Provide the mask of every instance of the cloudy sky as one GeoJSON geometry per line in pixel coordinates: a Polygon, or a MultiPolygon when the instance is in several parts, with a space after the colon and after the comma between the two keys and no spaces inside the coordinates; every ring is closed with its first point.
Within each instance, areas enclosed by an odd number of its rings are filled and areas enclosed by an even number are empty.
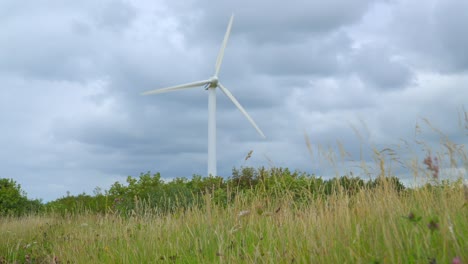
{"type": "MultiPolygon", "coordinates": [[[[403,160],[423,157],[425,148],[413,142],[421,141],[435,147],[441,138],[422,118],[426,118],[456,144],[468,144],[464,115],[468,101],[468,11],[468,1],[446,0],[266,1],[239,0],[230,2],[201,0],[176,1],[162,0],[91,0],[73,1],[51,0],[1,0],[0,5],[0,122],[1,126],[0,177],[16,179],[31,198],[40,198],[46,201],[61,197],[69,190],[71,194],[90,193],[97,185],[106,190],[115,181],[124,182],[127,175],[137,176],[142,172],[160,172],[164,178],[190,177],[194,174],[206,175],[207,141],[207,93],[203,88],[150,96],[140,96],[143,91],[209,78],[213,73],[217,54],[231,14],[236,15],[219,77],[237,98],[268,137],[263,140],[229,100],[218,90],[218,174],[228,177],[233,167],[248,166],[283,166],[329,177],[353,171],[355,175],[367,177],[369,172],[359,168],[360,160],[373,162],[372,149],[393,148],[403,160]],[[253,150],[252,158],[244,161],[249,150],[253,150]],[[348,152],[345,156],[339,155],[342,147],[348,152]],[[305,134],[311,144],[308,150],[305,134]]],[[[409,181],[408,171],[396,166],[395,173],[409,181]]],[[[466,164],[458,164],[456,170],[466,175],[466,164]]]]}

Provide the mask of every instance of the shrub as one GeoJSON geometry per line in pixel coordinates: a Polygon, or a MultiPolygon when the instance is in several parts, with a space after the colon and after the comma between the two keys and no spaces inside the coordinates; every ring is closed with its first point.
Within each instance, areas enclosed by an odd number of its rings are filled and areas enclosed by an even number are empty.
{"type": "Polygon", "coordinates": [[[21,185],[16,183],[13,179],[2,178],[0,181],[0,216],[11,215],[15,216],[19,216],[27,213],[36,212],[40,210],[42,205],[40,200],[28,200],[25,192],[21,190],[21,185]]]}

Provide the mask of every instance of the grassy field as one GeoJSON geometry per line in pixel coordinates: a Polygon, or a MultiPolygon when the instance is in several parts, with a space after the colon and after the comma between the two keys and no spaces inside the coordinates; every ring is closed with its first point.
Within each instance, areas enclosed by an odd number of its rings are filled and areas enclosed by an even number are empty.
{"type": "MultiPolygon", "coordinates": [[[[431,151],[422,143],[415,141],[429,153],[425,160],[411,159],[402,166],[409,169],[415,180],[423,178],[432,184],[410,189],[396,188],[389,179],[394,173],[386,166],[388,161],[403,162],[394,158],[392,150],[384,158],[385,150],[375,152],[376,170],[369,173],[381,180],[381,185],[350,190],[339,187],[331,192],[320,193],[321,189],[313,191],[302,183],[311,181],[297,181],[296,188],[289,191],[287,181],[279,185],[274,182],[278,178],[270,178],[269,183],[235,193],[227,203],[220,203],[207,192],[195,204],[164,211],[153,211],[157,206],[133,200],[133,191],[129,201],[135,205],[123,213],[112,209],[99,213],[47,213],[18,217],[0,217],[0,264],[9,263],[275,263],[448,263],[456,264],[468,263],[468,189],[465,172],[468,168],[468,156],[464,145],[453,144],[441,133],[441,150],[431,151]],[[458,172],[459,181],[445,181],[439,177],[450,172],[458,172]],[[266,186],[274,187],[275,192],[267,191],[266,186]]],[[[147,176],[141,184],[131,179],[132,186],[147,186],[154,178],[147,176]]],[[[468,132],[468,114],[464,111],[465,127],[468,132]]],[[[308,138],[306,138],[307,147],[312,151],[308,138]]],[[[367,172],[368,165],[363,164],[362,169],[367,172]]]]}
{"type": "Polygon", "coordinates": [[[468,223],[467,188],[460,183],[433,189],[423,188],[399,193],[390,188],[383,187],[375,190],[363,190],[352,196],[338,193],[324,198],[314,198],[312,202],[299,206],[286,196],[281,199],[273,200],[252,196],[248,198],[238,196],[234,203],[226,207],[215,206],[207,195],[204,206],[161,215],[150,212],[137,212],[134,216],[124,217],[114,214],[101,215],[89,214],[62,216],[33,216],[18,218],[0,218],[0,263],[468,263],[468,223]]]}

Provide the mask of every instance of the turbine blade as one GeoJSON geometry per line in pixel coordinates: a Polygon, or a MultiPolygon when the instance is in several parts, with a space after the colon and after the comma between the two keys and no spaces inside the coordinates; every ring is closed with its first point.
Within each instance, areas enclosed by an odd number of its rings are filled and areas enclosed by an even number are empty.
{"type": "Polygon", "coordinates": [[[223,92],[236,106],[248,120],[262,137],[265,138],[265,136],[264,134],[257,125],[254,121],[250,116],[240,104],[237,100],[228,89],[224,87],[221,83],[218,83],[219,88],[220,88],[223,92]]]}
{"type": "Polygon", "coordinates": [[[184,84],[175,86],[159,89],[147,91],[143,93],[142,94],[142,95],[146,95],[163,93],[168,92],[185,89],[205,85],[211,83],[211,81],[209,80],[202,80],[204,81],[200,81],[184,84]]]}
{"type": "Polygon", "coordinates": [[[224,54],[224,51],[226,47],[230,34],[231,29],[233,21],[234,16],[233,13],[230,19],[224,39],[217,58],[215,70],[215,76],[218,76],[219,71],[221,66],[224,54]]]}

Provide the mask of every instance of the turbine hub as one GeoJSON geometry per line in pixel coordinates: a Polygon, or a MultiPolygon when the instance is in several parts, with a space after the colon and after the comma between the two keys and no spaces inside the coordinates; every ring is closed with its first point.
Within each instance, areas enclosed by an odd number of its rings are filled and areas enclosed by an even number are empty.
{"type": "Polygon", "coordinates": [[[218,85],[218,77],[216,76],[214,76],[209,79],[210,83],[208,87],[209,88],[216,88],[218,85]]]}

